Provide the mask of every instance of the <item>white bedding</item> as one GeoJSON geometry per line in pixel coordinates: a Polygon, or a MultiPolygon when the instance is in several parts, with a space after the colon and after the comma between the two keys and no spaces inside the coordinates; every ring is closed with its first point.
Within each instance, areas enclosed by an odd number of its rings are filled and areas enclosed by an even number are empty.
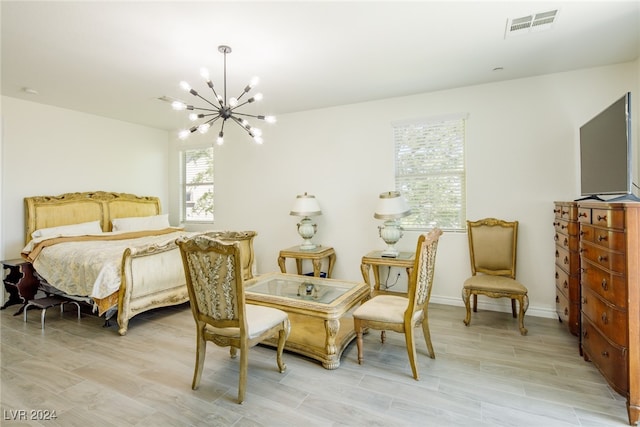
{"type": "MultiPolygon", "coordinates": [[[[36,271],[51,285],[69,295],[84,296],[95,298],[104,298],[119,290],[121,282],[121,271],[123,254],[126,248],[154,245],[163,245],[175,240],[180,236],[190,236],[197,233],[181,231],[166,234],[122,240],[104,240],[71,242],[59,243],[42,249],[33,264],[36,271]]],[[[29,253],[34,242],[30,242],[22,253],[29,253]]]]}

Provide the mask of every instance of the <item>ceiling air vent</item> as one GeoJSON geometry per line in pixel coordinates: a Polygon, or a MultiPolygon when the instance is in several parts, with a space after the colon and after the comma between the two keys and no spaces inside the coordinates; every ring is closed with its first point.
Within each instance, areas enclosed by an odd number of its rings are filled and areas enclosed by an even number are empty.
{"type": "Polygon", "coordinates": [[[558,15],[558,9],[516,18],[508,19],[505,32],[505,38],[517,35],[529,34],[529,33],[542,31],[551,29],[558,15]]]}

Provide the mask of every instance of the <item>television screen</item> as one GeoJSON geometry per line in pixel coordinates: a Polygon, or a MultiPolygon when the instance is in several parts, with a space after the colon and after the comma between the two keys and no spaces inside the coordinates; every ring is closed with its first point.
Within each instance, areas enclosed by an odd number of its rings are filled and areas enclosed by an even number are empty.
{"type": "Polygon", "coordinates": [[[632,193],[632,150],[630,119],[630,93],[627,93],[589,121],[580,128],[580,158],[581,192],[582,196],[615,195],[628,194],[632,193]]]}

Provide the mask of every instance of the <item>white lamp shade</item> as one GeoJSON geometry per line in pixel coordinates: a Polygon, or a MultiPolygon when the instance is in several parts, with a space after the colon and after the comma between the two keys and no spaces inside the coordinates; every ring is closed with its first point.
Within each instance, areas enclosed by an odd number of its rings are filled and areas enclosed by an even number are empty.
{"type": "Polygon", "coordinates": [[[295,216],[306,217],[320,215],[322,213],[318,202],[314,196],[310,195],[305,192],[304,195],[298,195],[295,200],[292,208],[289,215],[295,216]]]}
{"type": "Polygon", "coordinates": [[[374,218],[384,220],[389,220],[401,218],[409,215],[411,212],[410,208],[405,198],[397,191],[388,191],[380,194],[378,204],[374,214],[374,218]]]}

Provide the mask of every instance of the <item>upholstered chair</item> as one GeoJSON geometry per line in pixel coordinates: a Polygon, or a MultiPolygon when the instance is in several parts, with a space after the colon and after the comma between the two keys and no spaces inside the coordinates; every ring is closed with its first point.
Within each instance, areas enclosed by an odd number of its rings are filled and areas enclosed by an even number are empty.
{"type": "Polygon", "coordinates": [[[465,280],[462,291],[462,296],[466,309],[465,325],[469,326],[471,318],[470,297],[473,296],[473,311],[477,313],[477,295],[482,295],[494,298],[511,298],[511,309],[513,317],[518,319],[520,333],[526,336],[527,330],[524,326],[524,316],[528,306],[528,291],[526,287],[516,280],[516,265],[518,221],[509,222],[493,218],[486,218],[478,221],[467,221],[467,228],[472,276],[465,280]],[[516,315],[516,299],[519,304],[519,309],[516,315]]]}
{"type": "MultiPolygon", "coordinates": [[[[435,228],[426,235],[421,235],[418,240],[415,257],[415,262],[409,278],[407,296],[400,296],[384,294],[377,295],[365,302],[355,310],[353,314],[356,337],[359,364],[363,364],[363,334],[366,329],[371,329],[383,331],[389,330],[404,334],[408,356],[414,379],[419,380],[418,370],[416,364],[416,351],[414,335],[414,327],[421,325],[429,356],[433,359],[435,355],[431,341],[428,320],[428,306],[432,288],[435,266],[437,246],[442,230],[435,228]]],[[[385,342],[385,334],[381,333],[381,341],[385,342]]]]}
{"type": "Polygon", "coordinates": [[[207,340],[223,347],[230,346],[230,357],[234,358],[240,349],[240,373],[238,395],[238,404],[244,400],[248,366],[248,354],[249,348],[269,337],[277,337],[277,347],[276,360],[280,372],[284,372],[286,368],[282,358],[284,346],[290,330],[288,315],[284,311],[245,303],[244,287],[242,275],[240,242],[223,242],[204,235],[197,235],[191,238],[182,238],[177,240],[182,257],[192,313],[196,323],[197,338],[196,345],[196,361],[192,385],[194,391],[199,386],[205,358],[207,340]]]}

